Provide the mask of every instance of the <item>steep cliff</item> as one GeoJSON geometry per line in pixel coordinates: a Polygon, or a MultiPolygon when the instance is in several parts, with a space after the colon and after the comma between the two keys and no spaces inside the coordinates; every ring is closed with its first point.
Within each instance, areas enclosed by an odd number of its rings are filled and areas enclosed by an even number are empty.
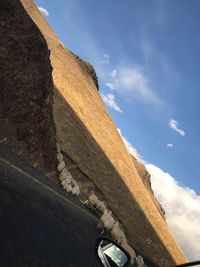
{"type": "Polygon", "coordinates": [[[151,186],[151,176],[147,170],[146,169],[144,165],[134,157],[131,155],[133,161],[137,171],[139,175],[142,180],[144,185],[149,193],[153,201],[161,216],[165,219],[165,214],[166,214],[164,209],[160,203],[158,201],[155,196],[151,186]]]}
{"type": "MultiPolygon", "coordinates": [[[[15,55],[10,63],[13,73],[17,67],[17,74],[22,72],[24,76],[30,75],[17,90],[13,81],[13,74],[9,76],[8,72],[3,78],[2,88],[8,81],[12,86],[4,88],[5,99],[2,110],[2,122],[6,124],[1,133],[2,138],[10,138],[9,143],[16,150],[24,144],[26,148],[25,156],[33,163],[33,152],[40,156],[39,166],[47,174],[56,167],[53,165],[44,167],[45,156],[49,156],[54,164],[55,147],[55,138],[59,142],[68,168],[79,183],[81,191],[81,197],[85,197],[90,190],[94,189],[100,198],[104,200],[114,213],[118,219],[122,222],[131,244],[139,248],[161,265],[166,266],[184,262],[186,258],[171,234],[164,220],[158,211],[152,198],[145,187],[125,146],[98,93],[98,85],[95,72],[67,49],[63,45],[51,29],[32,0],[20,0],[24,7],[42,33],[48,45],[53,72],[54,89],[52,86],[51,69],[45,41],[42,49],[40,49],[40,41],[44,40],[36,27],[22,10],[18,0],[7,1],[5,6],[1,0],[1,12],[5,17],[11,14],[6,23],[11,25],[9,31],[18,36],[11,36],[10,42],[18,41],[13,44],[12,49],[23,46],[24,40],[32,41],[35,58],[32,66],[27,65],[18,67],[16,63],[23,61],[27,54],[23,54],[19,59],[14,61],[15,55]],[[28,146],[30,141],[26,141],[27,134],[20,136],[18,128],[22,129],[26,123],[34,133],[34,149],[29,150],[28,146]],[[4,110],[6,106],[6,99],[16,107],[10,118],[4,110]],[[24,115],[22,106],[25,105],[26,116],[18,116],[18,118],[24,117],[22,124],[11,117],[17,112],[24,115]],[[19,91],[24,97],[21,105],[15,100],[19,91]],[[40,117],[47,116],[43,125],[38,127],[40,117]],[[34,33],[38,35],[36,43],[28,36],[34,33]],[[34,103],[30,102],[34,93],[38,96],[34,103]],[[150,247],[146,242],[147,237],[151,237],[152,241],[150,247]],[[32,111],[33,106],[34,115],[25,120],[32,111]],[[12,134],[9,135],[8,127],[12,128],[12,134]],[[12,21],[13,17],[17,17],[13,26],[12,21]],[[25,26],[30,27],[28,31],[23,30],[25,26]],[[43,138],[47,133],[47,139],[43,138]],[[38,97],[42,91],[42,96],[38,97]],[[54,123],[56,130],[55,136],[54,123]]],[[[10,49],[9,42],[0,44],[5,49],[10,49]]],[[[50,175],[57,181],[56,172],[50,175]]],[[[32,57],[31,48],[27,53],[32,57]]],[[[4,59],[9,62],[9,54],[4,59]]],[[[21,48],[17,53],[21,54],[21,48]]],[[[6,66],[2,73],[6,72],[6,66]]]]}
{"type": "Polygon", "coordinates": [[[34,165],[39,167],[42,170],[55,171],[56,158],[55,157],[56,146],[55,129],[52,112],[53,96],[52,67],[50,63],[50,54],[45,39],[37,27],[30,18],[19,1],[5,0],[0,2],[0,86],[1,90],[0,105],[0,140],[5,142],[15,151],[20,154],[34,165]]]}

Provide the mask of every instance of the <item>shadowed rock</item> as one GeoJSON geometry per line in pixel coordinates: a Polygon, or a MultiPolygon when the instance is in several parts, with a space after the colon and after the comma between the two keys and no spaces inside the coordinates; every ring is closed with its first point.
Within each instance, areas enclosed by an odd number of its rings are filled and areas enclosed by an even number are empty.
{"type": "Polygon", "coordinates": [[[1,90],[0,105],[0,139],[7,138],[6,142],[15,152],[20,154],[33,164],[37,165],[40,169],[50,171],[54,170],[56,162],[55,155],[56,147],[55,130],[52,113],[53,95],[52,67],[50,61],[50,52],[43,36],[37,27],[26,13],[20,1],[14,0],[0,0],[0,86],[1,90]]]}

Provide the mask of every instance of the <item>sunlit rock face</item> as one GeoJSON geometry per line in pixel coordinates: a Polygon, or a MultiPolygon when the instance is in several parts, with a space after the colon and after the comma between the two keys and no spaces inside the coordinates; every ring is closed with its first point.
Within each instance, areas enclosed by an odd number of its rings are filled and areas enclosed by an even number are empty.
{"type": "Polygon", "coordinates": [[[96,72],[94,68],[90,63],[85,61],[86,60],[82,60],[79,56],[75,55],[72,51],[71,53],[72,53],[79,64],[83,71],[83,73],[85,73],[89,74],[89,75],[93,81],[98,91],[99,91],[99,87],[98,78],[96,72]]]}
{"type": "Polygon", "coordinates": [[[161,204],[160,204],[156,198],[152,189],[151,182],[151,176],[145,167],[144,164],[139,161],[134,157],[131,155],[133,161],[138,173],[150,195],[152,199],[160,214],[163,218],[165,221],[165,215],[166,213],[164,209],[161,204]]]}
{"type": "Polygon", "coordinates": [[[55,153],[56,149],[55,130],[52,114],[53,94],[52,68],[49,57],[50,52],[43,36],[37,27],[30,18],[24,9],[20,1],[14,0],[0,0],[0,86],[1,90],[0,105],[0,138],[6,143],[15,151],[24,157],[33,164],[44,170],[50,171],[54,169],[56,162],[55,153]]]}
{"type": "Polygon", "coordinates": [[[116,127],[108,113],[99,94],[96,75],[91,66],[81,60],[65,47],[49,26],[32,0],[21,0],[25,11],[18,0],[0,0],[0,43],[0,71],[0,84],[2,92],[0,100],[1,139],[8,143],[11,148],[44,171],[48,176],[52,177],[51,170],[56,174],[56,139],[60,146],[62,155],[67,169],[76,180],[80,189],[80,198],[85,198],[90,190],[94,190],[100,200],[104,202],[121,224],[131,246],[136,247],[162,266],[172,266],[187,260],[175,241],[144,184],[131,157],[128,152],[116,127]],[[149,247],[146,240],[150,237],[152,242],[149,247]],[[50,60],[53,67],[53,72],[50,64],[50,60]]]}

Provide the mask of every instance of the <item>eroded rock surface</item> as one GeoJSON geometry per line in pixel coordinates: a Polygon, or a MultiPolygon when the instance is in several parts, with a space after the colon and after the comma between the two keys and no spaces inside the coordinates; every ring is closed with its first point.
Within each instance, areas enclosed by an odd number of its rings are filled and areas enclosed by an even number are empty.
{"type": "Polygon", "coordinates": [[[134,157],[131,155],[133,161],[138,173],[150,195],[153,201],[159,212],[163,218],[164,219],[165,219],[165,215],[166,213],[164,209],[157,199],[156,198],[154,194],[154,192],[151,185],[151,176],[147,170],[146,170],[145,166],[134,157]]]}
{"type": "Polygon", "coordinates": [[[99,91],[99,87],[98,78],[95,70],[93,66],[88,62],[87,62],[79,57],[79,56],[76,55],[72,52],[71,52],[80,65],[80,66],[83,70],[83,73],[85,73],[85,72],[89,74],[93,81],[98,91],[99,91]]]}
{"type": "Polygon", "coordinates": [[[53,171],[56,163],[55,154],[56,148],[55,129],[52,116],[53,92],[52,69],[49,56],[50,54],[45,40],[37,27],[26,13],[20,1],[14,0],[0,0],[0,91],[0,141],[7,143],[14,151],[20,154],[30,162],[43,170],[53,171]]]}

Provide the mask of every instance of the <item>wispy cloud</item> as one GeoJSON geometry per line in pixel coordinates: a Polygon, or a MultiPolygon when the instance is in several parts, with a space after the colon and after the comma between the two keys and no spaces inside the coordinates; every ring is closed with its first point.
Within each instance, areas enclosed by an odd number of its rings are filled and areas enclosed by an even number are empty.
{"type": "Polygon", "coordinates": [[[199,225],[200,219],[200,196],[194,191],[189,188],[181,186],[172,176],[154,165],[151,164],[147,164],[146,167],[151,176],[152,187],[155,194],[157,198],[166,211],[166,217],[167,223],[174,235],[176,239],[190,260],[197,260],[199,257],[199,251],[200,229],[199,225]]]}
{"type": "MultiPolygon", "coordinates": [[[[160,46],[155,37],[155,35],[150,34],[148,25],[145,24],[147,23],[141,23],[140,34],[140,38],[139,42],[144,58],[145,66],[149,73],[157,80],[161,78],[164,81],[171,81],[172,77],[173,78],[173,82],[174,84],[179,82],[180,80],[180,74],[179,72],[174,65],[168,54],[161,50],[160,46]],[[158,72],[161,77],[157,77],[157,79],[154,75],[156,69],[156,76],[158,76],[158,72]],[[151,67],[154,66],[153,68],[151,67]]],[[[161,32],[163,33],[165,27],[161,21],[162,19],[157,20],[158,26],[162,28],[161,32]]],[[[158,8],[158,13],[154,15],[155,20],[159,17],[159,13],[162,14],[164,10],[163,8],[158,8]]]]}
{"type": "Polygon", "coordinates": [[[109,55],[105,54],[103,54],[103,60],[100,62],[103,64],[109,64],[110,60],[110,59],[109,55]]]}
{"type": "Polygon", "coordinates": [[[112,90],[116,89],[115,88],[115,87],[114,83],[106,83],[104,84],[112,90]]]}
{"type": "Polygon", "coordinates": [[[163,104],[163,102],[151,87],[150,88],[149,82],[147,77],[137,65],[136,65],[132,67],[125,66],[118,69],[114,69],[111,73],[112,80],[108,82],[106,82],[106,84],[110,89],[114,90],[114,89],[124,95],[122,96],[130,97],[130,96],[139,98],[146,102],[153,104],[159,105],[163,104]]]}
{"type": "Polygon", "coordinates": [[[110,74],[111,77],[114,78],[116,77],[117,73],[117,69],[114,69],[110,74]]]}
{"type": "Polygon", "coordinates": [[[166,143],[166,147],[169,149],[171,149],[175,146],[173,144],[169,143],[167,145],[166,143]]]}
{"type": "Polygon", "coordinates": [[[43,15],[48,16],[50,15],[48,14],[50,14],[48,10],[43,7],[38,7],[38,8],[43,15]]]}
{"type": "Polygon", "coordinates": [[[116,102],[115,100],[115,96],[112,94],[106,94],[108,95],[101,94],[102,98],[105,103],[106,104],[118,112],[122,113],[123,112],[119,106],[116,102]]]}
{"type": "Polygon", "coordinates": [[[180,128],[179,129],[179,125],[177,121],[173,119],[170,119],[169,123],[168,124],[170,128],[177,132],[182,136],[185,136],[186,134],[184,130],[180,128]]]}

